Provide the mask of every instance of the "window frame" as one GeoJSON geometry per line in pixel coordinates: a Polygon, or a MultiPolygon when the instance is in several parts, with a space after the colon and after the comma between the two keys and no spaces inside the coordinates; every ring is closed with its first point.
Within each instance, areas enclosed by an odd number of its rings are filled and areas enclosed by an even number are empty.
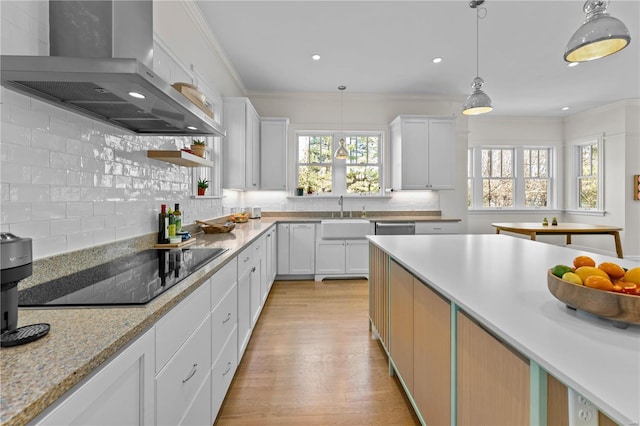
{"type": "Polygon", "coordinates": [[[295,131],[294,145],[295,157],[294,159],[293,188],[298,187],[299,177],[299,167],[302,165],[307,165],[327,166],[331,168],[331,173],[332,191],[329,193],[322,193],[317,195],[326,196],[350,196],[352,197],[363,196],[373,197],[378,196],[383,196],[384,184],[383,180],[384,176],[384,132],[378,130],[364,131],[342,131],[320,130],[316,131],[302,130],[295,131]],[[378,163],[368,163],[364,164],[350,163],[347,160],[335,159],[334,155],[339,146],[339,142],[341,138],[345,138],[345,146],[348,150],[348,137],[378,137],[378,163]],[[299,145],[300,137],[313,137],[316,136],[332,136],[331,163],[301,163],[299,156],[299,145]],[[357,166],[370,167],[378,167],[379,189],[377,192],[364,193],[351,193],[347,192],[347,167],[359,167],[357,166]]]}
{"type": "Polygon", "coordinates": [[[471,192],[470,196],[471,204],[467,208],[471,211],[552,211],[556,210],[557,198],[555,189],[556,181],[555,172],[556,150],[554,146],[544,144],[540,145],[526,144],[528,145],[481,145],[470,147],[468,151],[470,168],[468,179],[471,192]],[[483,182],[485,178],[482,175],[482,151],[487,149],[494,150],[511,150],[513,154],[513,205],[509,207],[499,206],[487,207],[483,206],[483,182]],[[547,201],[547,205],[543,207],[538,206],[526,207],[525,184],[526,180],[524,172],[524,150],[548,150],[548,156],[547,201]]]}
{"type": "Polygon", "coordinates": [[[604,208],[604,136],[602,133],[570,141],[567,145],[570,163],[568,181],[568,209],[571,213],[586,214],[604,214],[604,208]],[[580,207],[580,199],[579,182],[581,175],[581,157],[580,152],[582,148],[588,145],[596,145],[598,150],[597,167],[597,205],[593,208],[580,207]]]}

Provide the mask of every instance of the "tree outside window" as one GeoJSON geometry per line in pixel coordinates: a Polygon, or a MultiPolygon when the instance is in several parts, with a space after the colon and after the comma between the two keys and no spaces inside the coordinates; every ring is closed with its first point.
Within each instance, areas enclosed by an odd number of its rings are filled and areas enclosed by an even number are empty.
{"type": "Polygon", "coordinates": [[[346,160],[337,160],[333,158],[335,143],[339,138],[339,134],[318,132],[297,134],[297,185],[309,192],[324,193],[380,194],[381,184],[380,178],[382,167],[380,156],[381,146],[381,134],[375,133],[345,134],[345,148],[350,152],[346,160]],[[336,182],[339,182],[340,188],[335,188],[336,182]]]}
{"type": "Polygon", "coordinates": [[[524,171],[525,195],[525,207],[548,207],[549,180],[550,175],[549,170],[549,149],[523,149],[524,171]]]}
{"type": "Polygon", "coordinates": [[[578,192],[578,207],[582,209],[594,209],[598,207],[598,145],[594,142],[593,144],[581,145],[577,147],[578,153],[578,174],[577,178],[578,192]]]}
{"type": "Polygon", "coordinates": [[[481,156],[481,167],[482,181],[483,207],[513,207],[514,192],[513,149],[482,149],[481,156]]]}

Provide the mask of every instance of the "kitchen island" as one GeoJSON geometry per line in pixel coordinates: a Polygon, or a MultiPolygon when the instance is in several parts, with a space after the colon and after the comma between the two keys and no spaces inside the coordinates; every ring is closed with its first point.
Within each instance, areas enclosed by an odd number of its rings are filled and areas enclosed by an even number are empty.
{"type": "MultiPolygon", "coordinates": [[[[429,425],[433,410],[421,408],[419,392],[425,380],[419,377],[426,364],[438,362],[444,364],[433,375],[446,370],[448,380],[440,381],[436,394],[446,394],[447,412],[441,414],[452,424],[468,422],[466,405],[486,396],[485,384],[494,373],[505,380],[497,386],[521,390],[522,401],[518,401],[518,393],[509,391],[502,401],[500,395],[492,395],[482,403],[491,416],[521,404],[520,423],[524,412],[529,424],[546,424],[559,411],[566,413],[566,386],[587,398],[603,415],[622,425],[637,425],[640,420],[640,325],[630,325],[625,329],[615,328],[611,321],[568,309],[550,293],[547,287],[547,270],[557,264],[570,264],[577,255],[589,255],[599,263],[609,260],[627,268],[638,267],[637,263],[562,247],[500,235],[431,235],[427,236],[371,236],[370,313],[372,327],[377,331],[390,358],[390,371],[397,373],[412,403],[425,422],[429,425]],[[447,337],[440,340],[440,330],[423,343],[419,343],[421,322],[417,320],[424,298],[418,299],[418,292],[425,289],[434,295],[432,304],[445,306],[441,317],[447,337]],[[474,351],[481,346],[466,338],[474,333],[487,335],[489,343],[502,349],[516,366],[513,373],[501,374],[509,367],[506,360],[495,358],[483,363],[483,354],[474,351]],[[380,303],[380,282],[389,277],[388,304],[380,303]],[[447,357],[432,357],[427,363],[418,361],[424,354],[441,350],[445,346],[447,357]],[[483,370],[476,388],[467,389],[474,379],[474,371],[467,368],[470,363],[483,370]],[[554,393],[551,384],[560,386],[561,391],[554,393]],[[400,300],[409,301],[398,308],[400,300]],[[407,335],[407,327],[416,332],[407,335]],[[442,345],[448,338],[451,345],[442,345]]],[[[481,416],[477,408],[469,415],[481,416]]],[[[426,315],[435,315],[433,308],[426,315]]],[[[427,327],[425,333],[434,332],[427,327]]]]}

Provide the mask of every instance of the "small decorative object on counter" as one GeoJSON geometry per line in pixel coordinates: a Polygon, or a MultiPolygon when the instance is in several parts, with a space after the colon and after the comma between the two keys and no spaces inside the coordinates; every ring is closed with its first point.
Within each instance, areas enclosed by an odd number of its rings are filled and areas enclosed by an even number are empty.
{"type": "Polygon", "coordinates": [[[549,225],[548,220],[546,217],[543,220],[542,224],[543,226],[547,226],[549,225]]]}
{"type": "Polygon", "coordinates": [[[166,204],[161,204],[161,211],[159,215],[159,221],[158,236],[157,243],[162,244],[168,243],[168,217],[166,208],[166,204]]]}
{"type": "Polygon", "coordinates": [[[558,218],[554,217],[552,219],[552,226],[557,226],[558,224],[557,219],[558,218]]]}
{"type": "Polygon", "coordinates": [[[208,188],[208,180],[206,180],[202,178],[201,177],[198,181],[197,185],[198,189],[198,195],[200,196],[204,196],[207,188],[208,188]]]}
{"type": "Polygon", "coordinates": [[[180,210],[179,209],[179,203],[175,203],[174,210],[173,215],[174,213],[176,229],[176,234],[177,234],[183,229],[181,228],[182,222],[182,214],[180,210]]]}
{"type": "Polygon", "coordinates": [[[190,147],[194,154],[204,158],[205,151],[206,147],[206,143],[204,140],[194,139],[192,142],[190,147]]]}
{"type": "Polygon", "coordinates": [[[303,196],[304,192],[304,188],[300,187],[297,187],[296,190],[296,195],[299,196],[303,196]]]}
{"type": "Polygon", "coordinates": [[[362,207],[362,212],[361,216],[362,218],[366,218],[367,216],[364,204],[362,207]]]}

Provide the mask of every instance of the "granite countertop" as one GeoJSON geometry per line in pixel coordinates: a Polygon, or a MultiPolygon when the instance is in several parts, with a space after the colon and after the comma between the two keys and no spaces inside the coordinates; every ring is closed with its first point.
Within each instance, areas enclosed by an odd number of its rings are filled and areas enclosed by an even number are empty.
{"type": "MultiPolygon", "coordinates": [[[[0,379],[1,383],[0,414],[0,423],[8,425],[25,424],[36,416],[136,337],[154,325],[160,318],[202,284],[241,250],[256,239],[273,224],[279,222],[317,222],[330,217],[332,212],[264,212],[262,219],[253,219],[237,225],[231,234],[195,234],[199,227],[191,226],[197,241],[190,248],[205,247],[225,248],[229,250],[144,306],[129,307],[38,309],[19,309],[18,327],[36,323],[48,323],[52,326],[49,334],[40,340],[21,346],[0,349],[0,379]]],[[[34,275],[19,284],[27,287],[75,272],[69,269],[88,268],[106,257],[115,258],[152,247],[154,236],[142,238],[133,243],[117,244],[66,254],[56,259],[44,259],[34,262],[34,275]]],[[[368,212],[366,220],[375,221],[460,221],[456,219],[442,218],[437,212],[368,212]]],[[[221,217],[216,221],[224,221],[225,217],[221,217]]]]}
{"type": "Polygon", "coordinates": [[[226,234],[198,234],[195,244],[188,247],[221,247],[229,250],[144,306],[126,307],[42,309],[19,309],[18,326],[40,323],[49,323],[52,330],[43,338],[25,345],[0,349],[0,379],[1,383],[0,422],[4,425],[21,425],[27,423],[136,337],[154,325],[156,321],[202,284],[241,250],[267,230],[274,221],[270,220],[254,220],[237,225],[233,232],[226,234]]]}
{"type": "Polygon", "coordinates": [[[385,236],[375,235],[368,238],[425,283],[458,306],[484,327],[526,357],[534,361],[550,374],[585,397],[616,422],[625,425],[637,425],[640,420],[640,362],[640,325],[630,325],[625,329],[615,328],[611,322],[580,311],[569,310],[547,289],[547,270],[557,264],[570,264],[577,255],[590,255],[598,263],[610,261],[627,268],[639,266],[635,262],[554,245],[496,234],[474,235],[385,236]]]}

